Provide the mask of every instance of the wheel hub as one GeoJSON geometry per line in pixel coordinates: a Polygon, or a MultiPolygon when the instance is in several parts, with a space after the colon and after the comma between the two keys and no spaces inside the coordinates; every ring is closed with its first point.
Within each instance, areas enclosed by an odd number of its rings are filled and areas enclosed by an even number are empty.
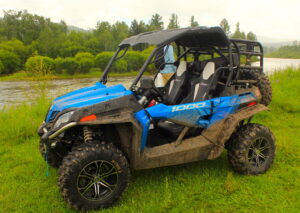
{"type": "Polygon", "coordinates": [[[271,147],[268,141],[264,138],[256,138],[252,143],[249,148],[248,155],[248,160],[250,165],[254,167],[261,167],[266,162],[269,157],[270,149],[271,147]]]}
{"type": "Polygon", "coordinates": [[[84,167],[78,175],[77,188],[79,192],[85,199],[92,200],[99,200],[103,199],[113,192],[118,182],[118,174],[117,169],[114,165],[107,161],[101,160],[95,161],[90,163],[84,167]]]}

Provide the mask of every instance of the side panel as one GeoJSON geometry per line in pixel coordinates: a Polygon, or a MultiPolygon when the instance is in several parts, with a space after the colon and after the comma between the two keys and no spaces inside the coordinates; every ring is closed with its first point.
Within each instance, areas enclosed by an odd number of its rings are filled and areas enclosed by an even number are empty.
{"type": "Polygon", "coordinates": [[[251,93],[245,93],[247,94],[229,96],[225,97],[215,98],[210,100],[192,103],[169,106],[163,104],[159,104],[148,108],[145,110],[148,112],[152,119],[165,119],[173,121],[171,122],[182,124],[188,126],[198,126],[204,128],[206,128],[236,112],[237,109],[241,104],[256,100],[255,94],[251,93]]]}
{"type": "Polygon", "coordinates": [[[134,113],[134,116],[139,123],[142,127],[142,132],[141,145],[140,147],[142,151],[145,148],[147,140],[149,127],[150,125],[150,118],[145,110],[144,109],[138,112],[134,113]]]}
{"type": "Polygon", "coordinates": [[[244,120],[250,117],[259,112],[268,109],[264,105],[259,104],[252,106],[243,108],[236,113],[229,115],[227,118],[217,122],[208,128],[204,130],[202,134],[196,137],[184,139],[179,145],[176,142],[150,148],[145,148],[140,157],[136,162],[135,169],[144,169],[160,167],[172,165],[176,165],[191,162],[208,159],[213,159],[219,157],[222,153],[224,149],[224,145],[236,128],[240,121],[244,120]]]}

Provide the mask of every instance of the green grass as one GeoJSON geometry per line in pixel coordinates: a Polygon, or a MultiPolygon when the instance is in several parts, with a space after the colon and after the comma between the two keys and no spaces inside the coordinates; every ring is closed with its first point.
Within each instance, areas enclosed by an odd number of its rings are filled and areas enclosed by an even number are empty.
{"type": "MultiPolygon", "coordinates": [[[[275,134],[277,141],[276,159],[270,170],[265,174],[257,176],[245,176],[233,172],[227,161],[226,152],[218,159],[183,165],[140,171],[133,171],[130,185],[119,202],[114,207],[98,212],[212,212],[299,212],[300,206],[300,99],[300,70],[287,69],[283,72],[277,72],[270,77],[272,82],[274,97],[269,111],[260,113],[255,117],[254,122],[259,122],[269,127],[275,134]]],[[[50,170],[50,176],[46,177],[46,166],[38,151],[38,138],[36,134],[36,129],[42,120],[47,108],[49,101],[42,98],[32,107],[24,104],[15,108],[6,108],[0,112],[0,212],[74,212],[65,204],[60,195],[57,186],[57,172],[54,168],[50,170]]]]}
{"type": "MultiPolygon", "coordinates": [[[[25,71],[19,71],[21,72],[13,73],[14,74],[0,76],[0,81],[22,81],[24,80],[29,81],[44,80],[63,79],[69,79],[88,78],[100,78],[103,72],[99,71],[95,71],[84,74],[77,74],[71,75],[65,74],[61,74],[38,76],[26,73],[25,71]]],[[[136,71],[131,71],[133,72],[117,73],[109,73],[109,77],[124,77],[135,76],[139,73],[136,71]]]]}

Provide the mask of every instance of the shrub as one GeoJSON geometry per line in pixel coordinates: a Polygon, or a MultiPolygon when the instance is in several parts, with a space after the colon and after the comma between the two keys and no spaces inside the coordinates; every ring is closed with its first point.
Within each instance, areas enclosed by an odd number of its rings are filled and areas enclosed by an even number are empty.
{"type": "Polygon", "coordinates": [[[21,63],[20,59],[18,55],[10,51],[2,49],[0,49],[0,59],[2,62],[4,68],[0,72],[0,74],[8,74],[12,73],[16,71],[20,68],[21,64],[21,63]]]}
{"type": "Polygon", "coordinates": [[[95,65],[101,69],[102,70],[104,70],[109,61],[113,55],[115,53],[111,52],[104,52],[97,54],[97,56],[95,58],[95,65]]]}
{"type": "Polygon", "coordinates": [[[88,73],[90,70],[94,65],[94,60],[90,58],[82,58],[81,60],[80,58],[79,65],[79,72],[84,73],[88,73]]]}
{"type": "Polygon", "coordinates": [[[76,60],[79,61],[83,58],[88,58],[94,60],[94,55],[89,52],[80,52],[76,54],[75,57],[76,60]]]}
{"type": "Polygon", "coordinates": [[[136,51],[128,51],[124,58],[127,62],[128,65],[127,70],[128,71],[138,71],[142,66],[145,61],[146,60],[145,55],[140,52],[136,51]]]}
{"type": "Polygon", "coordinates": [[[0,61],[0,72],[1,74],[4,70],[4,63],[3,65],[2,61],[0,61]]]}
{"type": "Polygon", "coordinates": [[[25,67],[26,71],[27,71],[34,74],[43,75],[49,74],[54,70],[55,66],[54,60],[53,59],[46,56],[35,56],[28,58],[25,64],[25,67]]]}
{"type": "Polygon", "coordinates": [[[127,72],[128,68],[127,67],[128,65],[126,61],[127,60],[121,59],[115,62],[114,63],[111,69],[112,69],[113,73],[114,72],[122,73],[127,72]]]}
{"type": "Polygon", "coordinates": [[[55,73],[60,74],[61,74],[64,68],[62,62],[65,60],[63,58],[59,57],[58,57],[54,60],[55,68],[55,73]]]}
{"type": "Polygon", "coordinates": [[[85,73],[89,72],[89,71],[94,65],[94,57],[91,53],[87,52],[81,52],[76,54],[75,58],[78,62],[80,66],[79,69],[79,70],[81,73],[85,73]]]}
{"type": "Polygon", "coordinates": [[[143,50],[142,53],[148,56],[150,55],[155,48],[155,46],[149,46],[149,47],[143,50]]]}
{"type": "Polygon", "coordinates": [[[8,41],[4,41],[0,43],[0,49],[3,49],[8,51],[13,52],[19,56],[22,63],[22,64],[26,62],[26,59],[30,56],[31,52],[31,49],[27,46],[25,46],[23,42],[19,40],[15,39],[8,41]]]}
{"type": "Polygon", "coordinates": [[[62,60],[61,65],[64,71],[66,71],[67,74],[72,75],[78,70],[80,66],[78,62],[77,62],[75,58],[68,57],[62,60]]]}

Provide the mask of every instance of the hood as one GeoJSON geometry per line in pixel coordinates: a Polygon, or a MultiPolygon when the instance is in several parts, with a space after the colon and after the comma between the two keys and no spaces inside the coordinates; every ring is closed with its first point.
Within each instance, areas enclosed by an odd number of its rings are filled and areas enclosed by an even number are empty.
{"type": "Polygon", "coordinates": [[[79,108],[88,106],[102,102],[106,101],[123,96],[133,94],[132,91],[128,90],[121,84],[113,86],[107,87],[99,82],[98,82],[91,86],[82,88],[71,92],[59,97],[55,99],[51,107],[50,108],[46,118],[46,122],[53,120],[58,113],[66,109],[71,108],[79,108]]]}

